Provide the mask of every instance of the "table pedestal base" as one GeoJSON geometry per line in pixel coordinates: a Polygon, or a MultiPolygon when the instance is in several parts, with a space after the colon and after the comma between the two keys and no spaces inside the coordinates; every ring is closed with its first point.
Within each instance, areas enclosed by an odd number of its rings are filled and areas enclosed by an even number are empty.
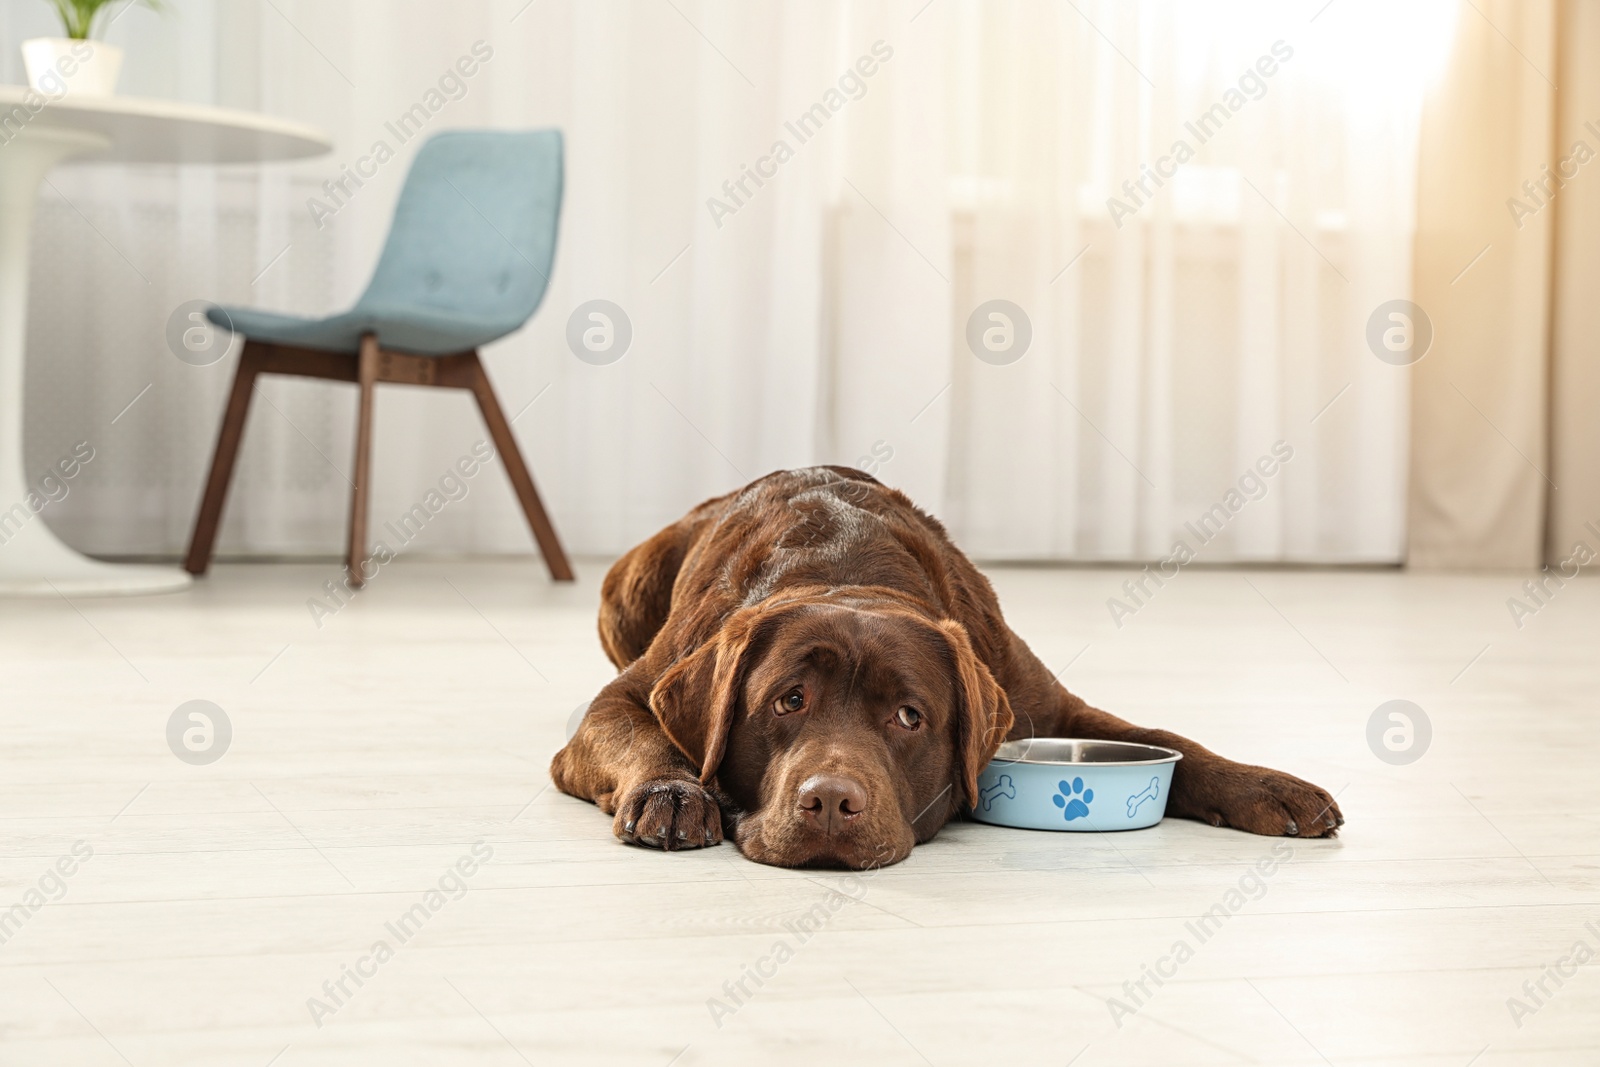
{"type": "MultiPolygon", "coordinates": [[[[189,575],[176,568],[108,564],[87,558],[62,544],[27,503],[30,491],[23,458],[23,385],[31,228],[37,191],[48,169],[67,158],[108,149],[110,138],[88,131],[50,127],[37,117],[0,146],[0,594],[89,596],[142,593],[183,589],[192,582],[189,575]]],[[[90,446],[102,446],[102,441],[90,440],[90,446]]]]}
{"type": "Polygon", "coordinates": [[[18,509],[0,515],[0,571],[0,595],[85,597],[153,593],[183,590],[192,584],[192,577],[176,566],[165,567],[106,563],[83,556],[60,542],[45,524],[43,516],[34,514],[24,506],[21,511],[29,516],[18,528],[18,509]]]}

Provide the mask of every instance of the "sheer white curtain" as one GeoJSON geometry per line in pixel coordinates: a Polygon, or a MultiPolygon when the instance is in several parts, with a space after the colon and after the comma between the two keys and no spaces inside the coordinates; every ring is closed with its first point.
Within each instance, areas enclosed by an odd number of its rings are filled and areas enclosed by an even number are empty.
{"type": "Polygon", "coordinates": [[[1180,539],[1205,560],[1383,561],[1401,558],[1403,529],[1407,378],[1372,355],[1363,336],[1372,309],[1409,291],[1417,112],[1421,86],[1449,31],[1448,7],[1435,4],[1388,12],[1376,4],[1143,3],[959,8],[951,69],[953,141],[961,146],[951,204],[962,226],[955,283],[958,310],[1005,297],[1031,319],[1033,342],[1025,358],[1004,367],[957,358],[949,516],[976,553],[1001,557],[1137,559],[1165,556],[1180,539]],[[1272,454],[1280,440],[1293,456],[1285,463],[1272,454]]]}
{"type": "MultiPolygon", "coordinates": [[[[1379,302],[1408,295],[1416,87],[1398,74],[1443,20],[1350,0],[1332,6],[1228,3],[813,3],[302,0],[180,1],[164,17],[131,8],[108,35],[129,50],[122,91],[264,110],[321,125],[337,142],[328,159],[245,170],[74,167],[57,172],[41,198],[30,336],[28,458],[41,469],[83,439],[97,456],[48,520],[87,552],[173,554],[184,546],[234,360],[192,368],[166,350],[165,320],[182,301],[201,298],[322,314],[349,305],[366,281],[412,152],[387,128],[480,41],[493,52],[473,76],[446,86],[426,128],[559,126],[567,133],[567,191],[557,263],[545,305],[527,329],[487,350],[491,374],[570,549],[619,552],[696,501],[777,467],[825,461],[865,465],[945,518],[981,558],[1157,558],[1282,440],[1294,450],[1200,553],[1204,559],[1396,560],[1402,547],[1405,377],[1365,350],[1366,317],[1379,302]],[[592,298],[618,303],[632,322],[632,347],[612,365],[583,363],[565,346],[567,316],[592,298]],[[996,299],[1020,309],[1032,339],[1020,359],[975,356],[966,338],[973,311],[996,299]],[[1118,220],[1107,202],[1152,167],[1219,101],[1225,112],[1198,153],[1118,220]],[[320,227],[306,204],[382,139],[397,153],[320,227]],[[1226,93],[1280,40],[1293,51],[1232,110],[1226,93]]],[[[224,553],[336,553],[346,514],[354,394],[342,387],[280,379],[262,386],[222,533],[224,553]]],[[[483,433],[465,397],[394,387],[378,401],[374,527],[411,507],[483,433]]],[[[532,547],[503,477],[490,470],[428,526],[413,549],[521,552],[532,547]]],[[[0,16],[12,42],[48,30],[48,5],[0,16]]]]}

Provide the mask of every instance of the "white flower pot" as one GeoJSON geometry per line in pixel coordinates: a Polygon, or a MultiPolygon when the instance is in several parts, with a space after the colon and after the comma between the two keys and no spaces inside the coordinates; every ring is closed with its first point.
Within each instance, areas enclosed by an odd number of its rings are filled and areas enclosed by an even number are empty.
{"type": "Polygon", "coordinates": [[[36,38],[22,41],[22,51],[30,85],[33,89],[51,99],[58,99],[69,94],[94,95],[110,95],[114,93],[124,54],[120,48],[98,41],[61,38],[36,38]]]}

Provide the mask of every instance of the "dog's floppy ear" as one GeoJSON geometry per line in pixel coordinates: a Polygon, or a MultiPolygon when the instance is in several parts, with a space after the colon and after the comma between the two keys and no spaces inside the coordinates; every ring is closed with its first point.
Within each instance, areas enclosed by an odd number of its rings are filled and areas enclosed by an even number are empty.
{"type": "Polygon", "coordinates": [[[744,661],[754,630],[750,616],[741,611],[730,618],[716,635],[669,667],[657,680],[649,696],[650,708],[670,741],[696,765],[702,783],[709,783],[721,762],[738,702],[744,671],[744,661]]]}
{"type": "Polygon", "coordinates": [[[1014,722],[1007,696],[987,667],[977,656],[965,628],[954,619],[943,619],[938,625],[951,646],[955,662],[959,703],[956,737],[957,750],[961,763],[961,781],[968,807],[976,806],[979,800],[977,777],[995,754],[1014,722]]]}

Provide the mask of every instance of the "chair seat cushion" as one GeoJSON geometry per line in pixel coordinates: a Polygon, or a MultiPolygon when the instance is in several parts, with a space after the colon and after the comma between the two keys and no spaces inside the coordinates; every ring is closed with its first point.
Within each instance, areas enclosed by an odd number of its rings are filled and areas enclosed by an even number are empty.
{"type": "Polygon", "coordinates": [[[475,349],[516,329],[522,323],[487,321],[480,317],[468,318],[445,310],[419,305],[393,308],[368,304],[338,315],[316,319],[245,307],[213,306],[206,315],[216,325],[256,341],[336,352],[357,353],[363,333],[374,333],[383,348],[419,355],[444,355],[475,349]]]}

